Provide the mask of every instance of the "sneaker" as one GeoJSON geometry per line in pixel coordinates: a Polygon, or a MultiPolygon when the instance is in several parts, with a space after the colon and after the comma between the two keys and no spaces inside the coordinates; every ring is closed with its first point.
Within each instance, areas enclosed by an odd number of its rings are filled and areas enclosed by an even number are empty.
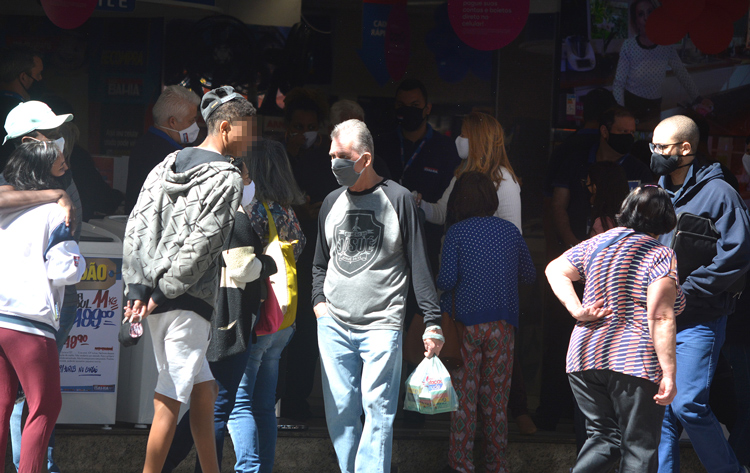
{"type": "Polygon", "coordinates": [[[284,431],[303,431],[308,429],[308,426],[304,423],[285,418],[282,417],[277,420],[278,422],[277,429],[284,431]]]}

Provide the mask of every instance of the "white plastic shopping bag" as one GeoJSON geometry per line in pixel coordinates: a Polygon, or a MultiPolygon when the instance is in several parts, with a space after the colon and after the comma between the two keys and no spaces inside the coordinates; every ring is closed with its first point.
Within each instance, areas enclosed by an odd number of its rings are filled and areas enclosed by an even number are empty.
{"type": "Polygon", "coordinates": [[[457,396],[452,384],[449,372],[436,355],[423,360],[406,380],[406,395],[403,409],[419,412],[425,414],[435,414],[456,411],[458,407],[457,396]]]}

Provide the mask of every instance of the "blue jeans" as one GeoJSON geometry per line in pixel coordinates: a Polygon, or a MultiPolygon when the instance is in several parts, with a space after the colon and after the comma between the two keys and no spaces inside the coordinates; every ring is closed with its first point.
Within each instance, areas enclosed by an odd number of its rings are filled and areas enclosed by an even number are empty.
{"type": "Polygon", "coordinates": [[[684,426],[692,442],[693,447],[706,470],[712,473],[737,473],[743,471],[733,452],[725,438],[721,427],[708,404],[710,387],[721,348],[724,342],[727,316],[710,321],[678,328],[676,340],[676,382],[677,394],[672,403],[666,407],[662,428],[662,435],[659,447],[659,473],[680,472],[678,441],[684,426]]]}
{"type": "MultiPolygon", "coordinates": [[[[237,391],[245,370],[251,349],[244,352],[217,362],[208,363],[219,389],[214,408],[214,420],[215,434],[218,462],[221,467],[226,425],[235,403],[237,391]]],[[[194,443],[189,421],[190,411],[186,411],[178,425],[163,468],[161,473],[169,473],[180,464],[189,453],[194,443]]],[[[196,457],[195,472],[202,472],[199,461],[196,457]]]]}
{"type": "Polygon", "coordinates": [[[397,408],[402,361],[402,332],[398,330],[353,330],[345,327],[328,315],[317,319],[323,391],[328,430],[336,452],[341,473],[389,472],[391,467],[393,424],[397,408]],[[360,421],[363,408],[365,413],[365,425],[360,421]]]}
{"type": "Polygon", "coordinates": [[[276,397],[276,390],[281,353],[292,337],[295,330],[294,325],[272,334],[260,336],[250,350],[249,358],[237,392],[235,403],[228,424],[228,428],[233,441],[236,458],[235,472],[273,472],[277,434],[277,423],[275,411],[276,397]]]}
{"type": "Polygon", "coordinates": [[[724,353],[731,364],[734,376],[735,394],[737,406],[737,418],[729,438],[729,443],[741,464],[750,466],[750,344],[726,344],[723,349],[724,353]]]}
{"type": "MultiPolygon", "coordinates": [[[[15,404],[9,421],[13,462],[17,472],[19,467],[22,435],[22,415],[25,401],[15,404]]],[[[58,355],[64,346],[68,336],[76,319],[77,309],[77,300],[73,304],[63,305],[60,311],[59,328],[55,336],[56,340],[58,355]]],[[[56,464],[53,457],[55,438],[55,432],[53,429],[48,446],[48,457],[47,468],[49,473],[57,473],[61,471],[56,464]]]]}

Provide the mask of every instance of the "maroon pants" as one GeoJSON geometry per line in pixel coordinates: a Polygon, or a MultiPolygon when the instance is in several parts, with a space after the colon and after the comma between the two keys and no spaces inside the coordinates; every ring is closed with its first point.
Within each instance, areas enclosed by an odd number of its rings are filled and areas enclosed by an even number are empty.
{"type": "MultiPolygon", "coordinates": [[[[19,473],[37,473],[43,471],[46,460],[46,449],[62,404],[60,386],[59,361],[56,344],[54,339],[3,328],[0,328],[0,423],[0,451],[5,453],[9,429],[9,419],[16,399],[19,380],[24,390],[29,412],[23,431],[19,469],[19,473]]],[[[0,472],[4,472],[4,461],[0,465],[0,472]]]]}

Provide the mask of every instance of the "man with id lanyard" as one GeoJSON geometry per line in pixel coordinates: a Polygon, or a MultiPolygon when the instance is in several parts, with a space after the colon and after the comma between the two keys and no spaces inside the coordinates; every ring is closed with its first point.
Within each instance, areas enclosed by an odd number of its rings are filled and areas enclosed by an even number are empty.
{"type": "MultiPolygon", "coordinates": [[[[394,132],[385,134],[376,140],[376,148],[388,166],[392,179],[408,189],[419,193],[426,202],[437,202],[448,186],[460,161],[454,141],[450,138],[434,130],[427,121],[432,108],[426,88],[420,80],[408,79],[400,83],[397,89],[395,99],[395,113],[398,126],[394,132]]],[[[429,223],[424,223],[428,256],[432,269],[436,271],[443,230],[442,226],[429,223]]],[[[407,307],[407,314],[412,313],[407,307]]]]}

